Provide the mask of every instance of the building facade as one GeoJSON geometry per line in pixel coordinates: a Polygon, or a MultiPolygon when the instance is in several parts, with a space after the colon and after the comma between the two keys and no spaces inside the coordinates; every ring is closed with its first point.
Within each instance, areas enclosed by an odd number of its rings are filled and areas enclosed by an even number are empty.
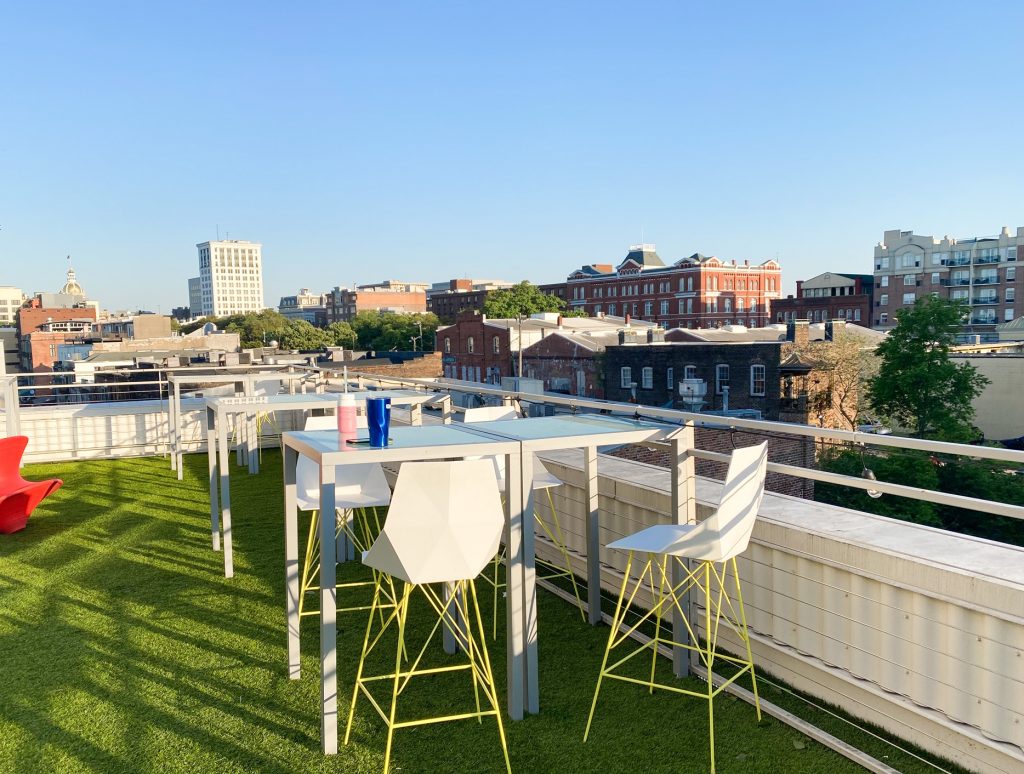
{"type": "Polygon", "coordinates": [[[26,299],[22,289],[11,286],[0,286],[0,327],[14,326],[16,322],[18,311],[26,299]]]}
{"type": "Polygon", "coordinates": [[[466,279],[452,279],[447,282],[435,283],[426,291],[427,311],[434,313],[442,322],[453,322],[460,312],[482,311],[488,295],[491,291],[510,288],[514,283],[502,280],[466,279]]]}
{"type": "Polygon", "coordinates": [[[408,283],[390,280],[381,283],[359,286],[353,290],[345,287],[336,287],[326,295],[326,314],[328,323],[343,321],[347,322],[361,312],[370,311],[382,313],[414,314],[426,312],[426,283],[408,283]]]}
{"type": "Polygon", "coordinates": [[[567,301],[571,310],[584,310],[590,315],[620,315],[655,323],[664,328],[698,328],[737,324],[753,327],[762,327],[770,322],[770,302],[779,297],[781,286],[781,268],[773,259],[756,266],[745,260],[743,264],[695,254],[666,266],[651,243],[631,246],[625,259],[617,266],[593,264],[574,271],[567,279],[567,301]]]}
{"type": "Polygon", "coordinates": [[[772,313],[776,323],[784,323],[796,320],[806,320],[810,322],[822,322],[830,320],[841,320],[867,326],[871,318],[874,280],[873,275],[837,273],[827,272],[806,280],[796,282],[796,295],[774,301],[772,305],[772,313]]]}
{"type": "Polygon", "coordinates": [[[319,294],[313,293],[307,288],[302,288],[297,295],[281,297],[278,309],[279,313],[290,319],[303,320],[319,327],[327,325],[327,315],[326,294],[319,294]]]}
{"type": "Polygon", "coordinates": [[[1023,305],[1016,298],[1020,280],[1017,267],[1019,254],[1024,254],[1024,228],[1018,227],[1014,235],[1005,226],[998,236],[957,239],[946,236],[940,239],[898,230],[884,231],[883,241],[874,248],[874,297],[872,327],[882,331],[895,327],[895,311],[913,305],[918,298],[928,295],[957,300],[965,304],[969,312],[961,331],[961,340],[970,340],[978,336],[982,342],[999,340],[994,326],[1019,316],[1023,305]]]}
{"type": "MultiPolygon", "coordinates": [[[[200,311],[192,310],[196,316],[213,316],[217,317],[261,311],[265,308],[263,289],[261,244],[242,240],[207,241],[197,244],[200,272],[200,311]]],[[[190,304],[192,284],[190,280],[190,304]]]]}
{"type": "Polygon", "coordinates": [[[196,318],[202,316],[203,302],[202,277],[195,277],[188,280],[189,300],[189,318],[196,318]]]}

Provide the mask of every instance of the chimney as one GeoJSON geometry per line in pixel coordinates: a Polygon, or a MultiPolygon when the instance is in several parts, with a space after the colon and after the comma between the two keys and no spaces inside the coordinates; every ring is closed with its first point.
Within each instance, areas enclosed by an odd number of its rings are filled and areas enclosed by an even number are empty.
{"type": "Polygon", "coordinates": [[[558,315],[557,322],[557,326],[559,329],[563,328],[563,317],[562,315],[558,315]]]}
{"type": "Polygon", "coordinates": [[[807,345],[809,341],[809,320],[795,320],[787,323],[786,340],[793,343],[796,347],[802,347],[807,345]]]}
{"type": "Polygon", "coordinates": [[[663,329],[659,327],[647,329],[646,334],[647,343],[664,342],[665,338],[663,329]]]}
{"type": "Polygon", "coordinates": [[[619,345],[633,344],[637,344],[636,331],[620,330],[618,332],[618,341],[619,345]]]}

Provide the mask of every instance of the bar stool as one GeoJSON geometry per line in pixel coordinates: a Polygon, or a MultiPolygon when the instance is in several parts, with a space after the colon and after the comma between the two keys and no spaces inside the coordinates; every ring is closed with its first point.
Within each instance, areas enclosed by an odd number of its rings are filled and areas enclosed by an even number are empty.
{"type": "MultiPolygon", "coordinates": [[[[356,550],[362,552],[369,548],[381,529],[382,515],[379,509],[387,506],[391,499],[391,491],[381,466],[376,463],[337,466],[336,470],[335,497],[337,528],[336,533],[346,535],[356,550]]],[[[320,502],[319,468],[314,461],[299,455],[296,467],[296,501],[299,509],[312,511],[300,584],[299,609],[300,615],[312,615],[318,612],[304,610],[304,599],[308,592],[318,590],[320,502]]],[[[336,429],[337,418],[332,415],[307,417],[303,430],[336,429]]],[[[339,584],[337,588],[354,588],[375,585],[374,580],[339,584]]],[[[367,605],[343,608],[348,611],[369,609],[367,605]]]]}
{"type": "Polygon", "coordinates": [[[760,708],[736,558],[747,547],[763,497],[767,458],[767,441],[759,445],[733,450],[717,512],[698,524],[653,526],[609,544],[608,548],[630,552],[584,736],[586,742],[591,727],[602,682],[605,677],[684,694],[706,698],[708,702],[711,772],[715,771],[713,698],[748,670],[751,677],[758,721],[760,708]],[[697,655],[707,672],[707,685],[704,693],[656,682],[654,674],[659,644],[686,648],[697,655]],[[692,588],[701,591],[704,609],[704,645],[699,644],[698,633],[688,619],[684,599],[692,588]],[[688,643],[678,643],[662,636],[661,621],[664,613],[681,612],[690,637],[688,643]],[[641,625],[653,619],[655,636],[609,665],[610,652],[628,641],[641,625]],[[645,582],[654,596],[652,607],[624,631],[626,615],[645,582]],[[717,650],[720,625],[730,628],[745,646],[746,658],[737,657],[717,650]],[[649,648],[651,652],[649,679],[640,679],[619,671],[636,656],[649,648]],[[717,658],[736,670],[716,689],[711,675],[717,658]],[[629,587],[634,554],[647,553],[647,559],[631,591],[629,587]],[[734,605],[725,586],[731,568],[737,600],[734,605]],[[683,580],[673,586],[672,573],[674,565],[683,580]]]}
{"type": "Polygon", "coordinates": [[[505,519],[499,492],[488,459],[402,464],[384,529],[363,557],[363,563],[389,579],[402,584],[394,605],[377,584],[360,657],[344,740],[348,745],[359,695],[363,694],[387,725],[384,773],[388,773],[394,732],[399,729],[457,720],[494,716],[507,772],[511,771],[494,676],[489,659],[474,581],[497,551],[505,519]],[[469,671],[475,710],[403,720],[397,718],[398,699],[414,677],[469,671]],[[412,596],[418,590],[438,619],[405,670],[402,661],[408,657],[409,614],[412,596]],[[469,663],[433,667],[421,665],[429,646],[442,626],[460,633],[462,650],[469,663]],[[397,626],[397,641],[393,672],[370,675],[366,668],[367,656],[382,642],[386,631],[397,626]],[[390,701],[373,697],[372,687],[390,683],[390,701]],[[379,608],[392,608],[375,632],[379,608]]]}
{"type": "MultiPolygon", "coordinates": [[[[556,578],[566,578],[570,581],[582,619],[586,621],[585,609],[580,594],[551,490],[565,483],[549,471],[534,454],[533,467],[534,472],[532,487],[535,492],[544,491],[546,498],[550,521],[543,515],[540,508],[534,507],[535,523],[543,532],[544,536],[562,556],[562,567],[539,559],[538,563],[547,568],[544,575],[538,575],[538,579],[549,580],[556,578]]],[[[489,421],[515,420],[520,417],[512,406],[468,408],[463,416],[466,423],[489,421]]],[[[496,637],[497,627],[497,601],[499,588],[503,585],[499,580],[500,564],[505,555],[503,550],[495,557],[492,576],[484,579],[494,587],[494,610],[492,628],[492,637],[496,637]]],[[[495,474],[501,492],[505,492],[504,467],[495,457],[493,461],[495,474]]]]}

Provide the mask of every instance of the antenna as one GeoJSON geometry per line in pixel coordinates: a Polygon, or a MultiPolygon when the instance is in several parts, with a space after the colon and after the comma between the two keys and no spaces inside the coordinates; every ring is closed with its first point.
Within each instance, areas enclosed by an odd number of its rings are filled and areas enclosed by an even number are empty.
{"type": "Polygon", "coordinates": [[[217,241],[220,241],[219,230],[219,224],[216,224],[216,237],[217,241]]]}

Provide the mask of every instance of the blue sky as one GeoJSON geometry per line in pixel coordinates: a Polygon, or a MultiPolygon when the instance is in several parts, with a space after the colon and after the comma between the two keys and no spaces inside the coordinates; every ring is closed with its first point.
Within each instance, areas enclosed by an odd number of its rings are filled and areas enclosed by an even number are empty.
{"type": "Polygon", "coordinates": [[[32,291],[58,288],[70,253],[86,292],[110,308],[169,308],[187,303],[187,278],[198,273],[195,243],[226,234],[264,243],[266,301],[274,306],[282,294],[390,278],[437,282],[458,276],[557,281],[583,263],[618,262],[642,234],[668,262],[696,251],[755,262],[779,256],[786,286],[824,270],[869,272],[873,246],[888,228],[973,237],[1024,224],[1021,86],[1024,48],[1019,41],[1024,3],[519,3],[86,3],[8,4],[0,14],[0,68],[4,82],[0,132],[0,282],[32,291]]]}

